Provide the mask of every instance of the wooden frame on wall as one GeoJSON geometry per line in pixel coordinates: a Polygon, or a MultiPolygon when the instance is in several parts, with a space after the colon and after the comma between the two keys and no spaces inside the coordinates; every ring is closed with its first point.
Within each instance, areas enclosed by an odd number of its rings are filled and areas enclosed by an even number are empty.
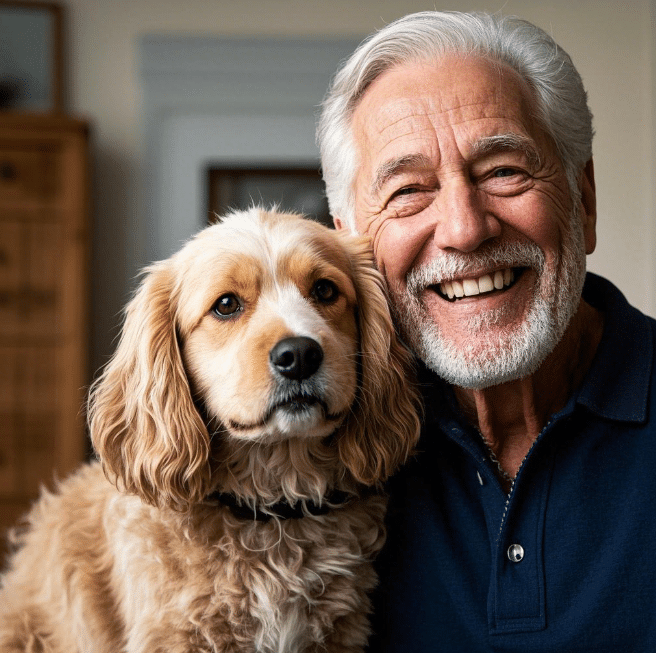
{"type": "Polygon", "coordinates": [[[208,222],[212,223],[217,215],[223,215],[232,209],[247,209],[254,204],[266,207],[278,206],[280,210],[298,212],[331,227],[333,226],[324,189],[324,185],[318,165],[310,165],[303,167],[271,166],[227,166],[210,164],[208,168],[208,222]]]}
{"type": "Polygon", "coordinates": [[[0,0],[0,110],[23,111],[39,113],[61,113],[63,108],[63,8],[56,3],[31,0],[0,0]]]}

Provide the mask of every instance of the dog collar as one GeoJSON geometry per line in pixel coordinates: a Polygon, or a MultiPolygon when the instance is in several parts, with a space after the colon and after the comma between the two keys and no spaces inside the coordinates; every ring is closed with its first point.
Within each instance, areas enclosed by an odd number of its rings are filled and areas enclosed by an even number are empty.
{"type": "Polygon", "coordinates": [[[229,508],[233,515],[239,519],[264,522],[268,522],[274,517],[283,520],[303,518],[308,515],[318,516],[326,514],[332,509],[342,507],[354,499],[355,495],[345,492],[335,490],[327,495],[322,503],[318,504],[313,501],[300,501],[291,505],[286,499],[266,507],[266,512],[259,507],[252,508],[245,504],[236,495],[220,492],[215,492],[207,496],[207,501],[215,501],[229,508]]]}

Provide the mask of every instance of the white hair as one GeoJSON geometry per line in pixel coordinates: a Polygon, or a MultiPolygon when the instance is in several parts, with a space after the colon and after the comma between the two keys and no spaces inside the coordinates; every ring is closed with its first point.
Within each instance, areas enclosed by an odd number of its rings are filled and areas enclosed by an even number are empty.
{"type": "Polygon", "coordinates": [[[576,196],[582,170],[592,155],[592,117],[587,104],[587,96],[580,77],[567,53],[543,30],[522,19],[478,13],[442,12],[428,11],[409,15],[394,22],[364,41],[336,74],[324,100],[318,128],[318,142],[321,153],[323,174],[331,213],[339,217],[355,231],[354,180],[358,160],[351,127],[351,118],[359,101],[371,83],[384,72],[395,66],[415,61],[437,60],[448,54],[476,55],[510,66],[529,84],[534,96],[535,118],[554,142],[562,162],[572,194],[576,196]]]}

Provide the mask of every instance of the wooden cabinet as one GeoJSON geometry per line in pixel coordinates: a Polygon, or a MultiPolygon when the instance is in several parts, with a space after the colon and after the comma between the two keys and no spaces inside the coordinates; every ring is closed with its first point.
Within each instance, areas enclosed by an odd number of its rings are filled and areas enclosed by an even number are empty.
{"type": "Polygon", "coordinates": [[[35,116],[0,113],[0,531],[3,535],[38,495],[40,485],[52,486],[54,479],[63,477],[78,465],[85,455],[83,404],[88,377],[88,330],[87,326],[89,234],[89,185],[88,130],[84,122],[64,117],[35,116]]]}

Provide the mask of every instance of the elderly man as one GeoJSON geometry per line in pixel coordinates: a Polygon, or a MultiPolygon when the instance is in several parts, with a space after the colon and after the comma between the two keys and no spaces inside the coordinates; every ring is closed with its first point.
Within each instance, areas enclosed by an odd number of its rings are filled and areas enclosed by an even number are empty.
{"type": "Polygon", "coordinates": [[[651,418],[656,412],[656,391],[651,391],[656,323],[635,310],[609,282],[585,272],[585,257],[595,249],[595,190],[591,148],[591,117],[582,83],[568,56],[543,31],[521,20],[453,13],[425,12],[400,19],[365,42],[338,73],[325,101],[319,131],[324,176],[336,225],[370,235],[378,265],[388,281],[393,308],[402,336],[418,356],[426,414],[418,455],[390,485],[389,540],[380,564],[381,588],[375,600],[373,651],[415,652],[544,651],[656,651],[656,529],[656,434],[651,418]]]}

